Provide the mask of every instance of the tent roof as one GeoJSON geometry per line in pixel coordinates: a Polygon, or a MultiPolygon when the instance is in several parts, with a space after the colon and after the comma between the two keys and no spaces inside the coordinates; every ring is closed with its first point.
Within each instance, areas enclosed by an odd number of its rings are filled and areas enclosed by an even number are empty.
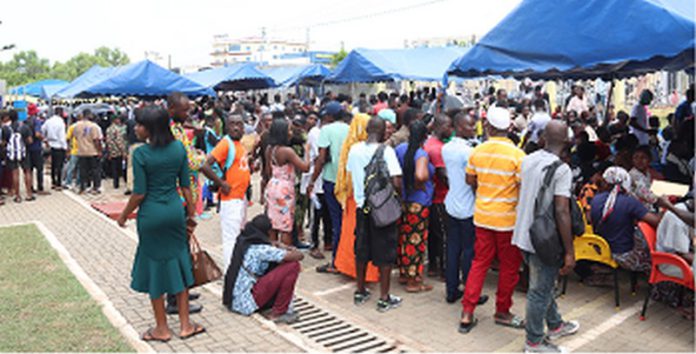
{"type": "Polygon", "coordinates": [[[213,88],[216,90],[229,91],[256,89],[263,89],[277,86],[273,78],[269,76],[265,73],[257,69],[253,63],[241,63],[235,65],[202,71],[185,75],[185,77],[198,83],[206,87],[213,88]]]}
{"type": "Polygon", "coordinates": [[[448,71],[450,75],[469,77],[488,75],[496,75],[553,79],[558,78],[605,78],[634,76],[657,70],[679,70],[693,67],[695,42],[694,35],[694,2],[685,0],[569,0],[560,2],[544,0],[525,0],[509,14],[474,46],[470,51],[453,62],[448,71]]]}
{"type": "Polygon", "coordinates": [[[351,51],[334,70],[332,74],[327,77],[326,81],[337,83],[393,81],[398,80],[441,81],[445,72],[454,59],[466,53],[467,49],[460,47],[437,47],[433,48],[420,48],[398,49],[376,50],[360,48],[351,51]]]}
{"type": "Polygon", "coordinates": [[[30,83],[12,88],[10,91],[11,94],[25,95],[24,94],[37,97],[41,97],[43,93],[43,87],[47,85],[65,85],[69,83],[63,80],[53,79],[47,79],[30,83]]]}
{"type": "Polygon", "coordinates": [[[86,97],[105,95],[160,97],[165,96],[175,91],[191,96],[216,96],[213,90],[164,68],[149,60],[144,60],[139,62],[115,68],[105,77],[89,85],[80,92],[77,96],[86,97]]]}
{"type": "Polygon", "coordinates": [[[105,68],[98,65],[94,65],[81,75],[76,78],[67,85],[54,93],[54,96],[64,98],[72,98],[91,85],[107,77],[115,69],[110,67],[105,68]]]}
{"type": "Polygon", "coordinates": [[[307,65],[295,65],[277,66],[262,68],[261,71],[271,77],[281,86],[288,87],[304,83],[309,80],[317,82],[321,81],[331,73],[331,70],[320,64],[309,64],[307,65]]]}

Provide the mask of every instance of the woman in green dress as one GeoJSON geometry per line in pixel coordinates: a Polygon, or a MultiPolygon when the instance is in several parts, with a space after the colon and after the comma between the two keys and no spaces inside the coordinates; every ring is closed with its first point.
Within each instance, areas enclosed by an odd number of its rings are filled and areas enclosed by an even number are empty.
{"type": "Polygon", "coordinates": [[[135,132],[139,139],[148,143],[136,149],[133,154],[134,190],[118,220],[119,226],[124,227],[128,216],[138,207],[137,228],[139,239],[132,271],[132,279],[131,288],[139,292],[149,293],[157,325],[143,334],[142,340],[167,342],[171,337],[166,318],[164,299],[165,293],[176,294],[180,320],[180,338],[185,339],[205,331],[204,327],[189,320],[188,289],[194,282],[187,232],[194,229],[195,205],[192,201],[188,164],[185,150],[182,144],[174,139],[169,127],[169,118],[165,109],[152,105],[137,110],[135,132]],[[186,202],[185,208],[177,191],[177,186],[181,190],[186,202]]]}

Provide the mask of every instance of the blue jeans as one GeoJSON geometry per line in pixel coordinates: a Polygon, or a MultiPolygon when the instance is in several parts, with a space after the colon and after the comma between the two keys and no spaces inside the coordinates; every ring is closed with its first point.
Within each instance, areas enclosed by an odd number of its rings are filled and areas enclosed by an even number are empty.
{"type": "Polygon", "coordinates": [[[334,193],[335,183],[324,180],[323,183],[323,189],[326,203],[330,215],[332,227],[332,245],[333,249],[332,254],[332,265],[335,258],[340,238],[342,223],[342,208],[340,204],[337,200],[334,193]]]}
{"type": "Polygon", "coordinates": [[[472,217],[465,219],[459,219],[447,214],[447,232],[446,259],[447,263],[445,268],[446,286],[446,293],[448,297],[454,297],[458,289],[460,283],[466,284],[469,272],[474,256],[474,252],[475,230],[472,217]]]}
{"type": "Polygon", "coordinates": [[[77,185],[79,185],[81,181],[80,176],[78,172],[78,157],[72,154],[69,158],[66,168],[66,175],[63,182],[64,186],[70,186],[76,180],[77,185]]]}
{"type": "Polygon", "coordinates": [[[527,341],[535,344],[541,342],[545,335],[544,326],[544,320],[549,329],[557,329],[562,323],[562,319],[558,311],[557,305],[554,296],[554,289],[555,281],[559,273],[559,267],[546,265],[534,253],[523,252],[523,257],[529,268],[529,285],[527,293],[526,314],[526,333],[527,341]]]}

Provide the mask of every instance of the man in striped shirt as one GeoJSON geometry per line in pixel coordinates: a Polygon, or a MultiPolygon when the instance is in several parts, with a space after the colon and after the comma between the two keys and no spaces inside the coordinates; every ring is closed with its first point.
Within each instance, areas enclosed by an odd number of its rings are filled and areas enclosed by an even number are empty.
{"type": "Polygon", "coordinates": [[[479,299],[487,272],[494,258],[499,260],[499,277],[496,298],[496,312],[494,317],[496,324],[518,328],[524,328],[524,322],[521,318],[510,313],[513,291],[519,279],[519,269],[522,259],[519,249],[510,243],[516,219],[516,211],[520,182],[521,164],[525,154],[506,137],[511,123],[509,111],[503,108],[493,107],[488,110],[486,127],[489,138],[487,142],[474,149],[466,169],[466,181],[476,193],[474,220],[476,231],[474,258],[468,277],[462,302],[463,308],[459,331],[466,334],[478,323],[473,313],[479,299]]]}

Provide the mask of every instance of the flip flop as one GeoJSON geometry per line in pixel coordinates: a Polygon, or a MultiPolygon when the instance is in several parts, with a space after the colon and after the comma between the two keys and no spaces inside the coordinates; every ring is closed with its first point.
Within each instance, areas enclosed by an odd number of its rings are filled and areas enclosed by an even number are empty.
{"type": "Polygon", "coordinates": [[[155,328],[150,328],[141,336],[141,340],[145,341],[146,342],[157,342],[166,343],[171,340],[171,337],[166,339],[162,338],[157,338],[153,336],[152,332],[155,328]]]}
{"type": "Polygon", "coordinates": [[[16,197],[13,199],[15,203],[20,203],[22,202],[22,198],[20,197],[16,197]]]}
{"type": "Polygon", "coordinates": [[[498,325],[509,327],[517,329],[521,329],[525,328],[525,320],[520,317],[516,315],[512,315],[512,317],[504,320],[494,316],[495,322],[498,325]]]}
{"type": "Polygon", "coordinates": [[[36,197],[34,196],[29,197],[25,198],[25,201],[29,202],[31,201],[35,201],[36,199],[36,197]]]}
{"type": "Polygon", "coordinates": [[[185,336],[180,336],[180,339],[185,340],[200,334],[206,332],[206,328],[201,325],[197,323],[192,323],[194,330],[189,334],[185,336]]]}
{"type": "Polygon", "coordinates": [[[463,334],[467,334],[477,325],[478,321],[477,317],[473,317],[470,323],[463,323],[461,322],[459,323],[458,332],[463,334]]]}
{"type": "Polygon", "coordinates": [[[337,274],[338,272],[335,268],[330,265],[332,264],[324,264],[326,265],[318,266],[316,269],[317,272],[320,273],[337,274]]]}
{"type": "Polygon", "coordinates": [[[431,291],[434,287],[431,285],[421,283],[413,287],[405,287],[405,291],[409,293],[417,293],[431,291]]]}

